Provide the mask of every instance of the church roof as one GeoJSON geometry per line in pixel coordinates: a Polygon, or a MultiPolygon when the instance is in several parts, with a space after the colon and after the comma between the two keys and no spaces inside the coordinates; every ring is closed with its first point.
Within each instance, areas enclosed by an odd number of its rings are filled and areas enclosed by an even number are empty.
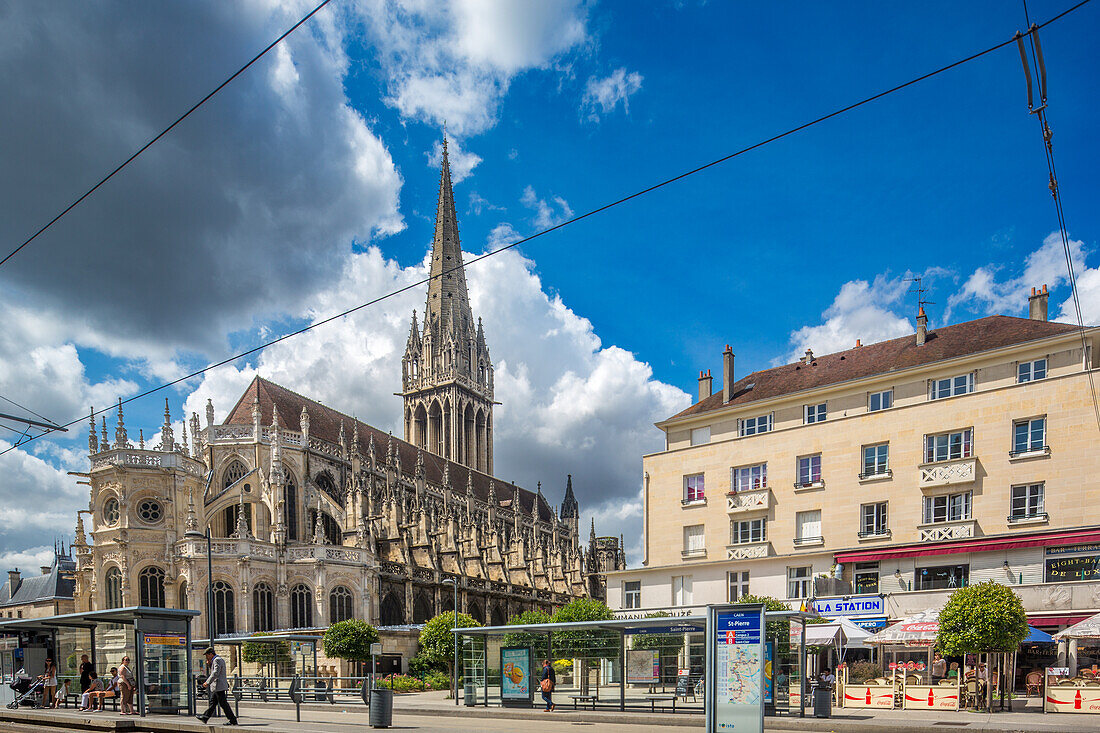
{"type": "MultiPolygon", "coordinates": [[[[353,429],[357,424],[361,451],[364,455],[373,435],[377,460],[384,463],[388,443],[391,439],[399,455],[402,470],[408,474],[414,469],[419,449],[408,442],[277,384],[257,376],[253,380],[230,412],[224,424],[252,424],[252,406],[254,398],[258,398],[262,425],[271,425],[274,406],[278,408],[280,427],[294,431],[301,431],[300,416],[304,407],[310,417],[310,435],[338,445],[341,423],[344,427],[346,443],[350,449],[353,439],[353,429]]],[[[464,494],[471,473],[474,497],[483,502],[488,502],[489,482],[494,481],[499,505],[509,504],[518,487],[522,512],[530,516],[535,503],[539,506],[539,519],[547,520],[553,516],[553,510],[544,497],[465,466],[423,450],[425,477],[430,483],[441,485],[445,465],[449,464],[450,484],[457,493],[464,494]]]]}
{"type": "Polygon", "coordinates": [[[798,362],[752,373],[734,382],[731,401],[723,404],[723,390],[719,390],[669,419],[674,420],[701,414],[731,405],[743,405],[762,400],[914,367],[921,366],[1076,331],[1076,325],[1000,315],[992,316],[943,327],[928,332],[925,344],[918,346],[914,335],[862,346],[836,353],[814,357],[811,363],[798,362]]]}

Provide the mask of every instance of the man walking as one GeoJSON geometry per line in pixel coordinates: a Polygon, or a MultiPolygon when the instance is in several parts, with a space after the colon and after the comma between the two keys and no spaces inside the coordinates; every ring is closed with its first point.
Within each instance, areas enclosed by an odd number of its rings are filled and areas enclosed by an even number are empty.
{"type": "Polygon", "coordinates": [[[201,684],[207,688],[210,703],[205,713],[197,717],[205,724],[214,713],[219,705],[226,716],[229,725],[237,725],[238,721],[228,701],[227,694],[229,687],[226,672],[225,660],[216,654],[212,646],[206,649],[204,654],[206,660],[208,675],[207,680],[201,684]]]}
{"type": "Polygon", "coordinates": [[[553,711],[556,707],[552,701],[552,693],[556,683],[556,677],[552,666],[550,660],[546,659],[543,663],[541,678],[540,683],[541,695],[546,705],[544,712],[553,711]]]}

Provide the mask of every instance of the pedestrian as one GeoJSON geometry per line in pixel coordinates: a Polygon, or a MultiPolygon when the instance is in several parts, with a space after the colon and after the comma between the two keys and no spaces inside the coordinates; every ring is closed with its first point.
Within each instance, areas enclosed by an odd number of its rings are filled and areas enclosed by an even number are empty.
{"type": "Polygon", "coordinates": [[[81,693],[86,692],[95,673],[95,668],[93,663],[91,663],[87,654],[82,654],[80,658],[82,663],[79,665],[80,685],[80,689],[81,693]]]}
{"type": "Polygon", "coordinates": [[[931,668],[932,681],[934,684],[943,679],[946,675],[947,663],[946,661],[938,651],[934,653],[934,657],[931,668]]]}
{"type": "Polygon", "coordinates": [[[67,679],[62,682],[60,692],[55,695],[55,699],[52,706],[54,708],[60,708],[61,704],[66,700],[70,691],[71,681],[67,679]]]}
{"type": "Polygon", "coordinates": [[[44,687],[43,692],[43,707],[50,707],[52,706],[58,683],[56,666],[52,657],[48,657],[45,661],[42,679],[44,687]]]}
{"type": "Polygon", "coordinates": [[[556,705],[552,702],[552,693],[556,684],[556,677],[553,668],[549,659],[545,659],[543,662],[540,684],[541,695],[546,705],[544,712],[550,712],[556,709],[556,705]]]}
{"type": "Polygon", "coordinates": [[[205,650],[204,655],[206,660],[208,677],[201,685],[207,688],[210,701],[209,705],[205,713],[196,717],[205,724],[220,705],[228,721],[227,725],[237,725],[238,721],[228,701],[227,694],[229,687],[226,672],[226,664],[224,659],[217,655],[212,645],[205,650]]]}
{"type": "Polygon", "coordinates": [[[121,661],[117,676],[117,684],[120,706],[120,714],[125,715],[135,715],[132,702],[134,693],[136,689],[134,677],[130,667],[130,657],[124,656],[121,661]]]}

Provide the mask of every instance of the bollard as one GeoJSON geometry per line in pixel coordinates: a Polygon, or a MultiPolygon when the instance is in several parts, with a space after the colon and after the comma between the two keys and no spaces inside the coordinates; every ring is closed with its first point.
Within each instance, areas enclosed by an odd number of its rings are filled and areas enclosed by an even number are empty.
{"type": "Polygon", "coordinates": [[[295,704],[296,710],[296,721],[301,723],[300,712],[300,707],[302,700],[302,695],[300,689],[300,681],[299,677],[296,673],[292,679],[288,694],[291,700],[295,704]]]}

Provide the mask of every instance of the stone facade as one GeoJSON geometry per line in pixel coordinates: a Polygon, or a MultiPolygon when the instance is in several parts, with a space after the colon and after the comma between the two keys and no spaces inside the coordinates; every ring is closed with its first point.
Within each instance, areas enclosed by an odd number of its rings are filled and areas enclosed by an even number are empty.
{"type": "Polygon", "coordinates": [[[195,624],[196,636],[206,635],[207,528],[212,534],[214,627],[217,635],[326,627],[334,621],[355,617],[383,627],[420,623],[453,606],[453,583],[458,583],[458,608],[484,623],[500,624],[530,608],[550,611],[574,598],[603,593],[599,572],[624,566],[621,550],[593,537],[586,549],[578,540],[578,508],[569,476],[560,513],[544,496],[492,477],[492,368],[480,323],[474,328],[462,273],[436,272],[436,262],[461,262],[446,155],[433,251],[433,280],[423,332],[413,329],[403,369],[406,441],[257,376],[223,421],[215,422],[215,406],[207,404],[204,422],[193,413],[177,441],[167,401],[158,445],[146,445],[142,432],[135,443],[127,432],[120,403],[112,440],[105,419],[89,426],[89,507],[77,515],[74,607],[79,611],[141,604],[198,609],[205,614],[195,624]],[[446,310],[433,303],[447,299],[446,310]]]}

